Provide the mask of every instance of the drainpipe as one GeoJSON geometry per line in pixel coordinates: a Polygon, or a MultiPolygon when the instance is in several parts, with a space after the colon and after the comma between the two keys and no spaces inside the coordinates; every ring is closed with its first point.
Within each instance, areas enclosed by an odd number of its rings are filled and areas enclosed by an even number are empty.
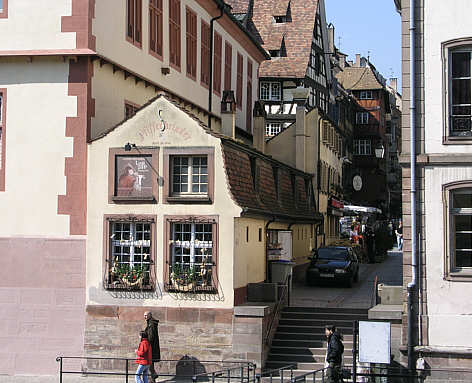
{"type": "Polygon", "coordinates": [[[213,76],[213,56],[214,50],[213,46],[214,34],[214,22],[222,17],[224,9],[224,4],[218,4],[218,6],[220,13],[218,16],[214,17],[210,20],[210,43],[209,66],[209,84],[208,107],[208,129],[211,130],[211,122],[212,102],[212,98],[213,76]]]}
{"type": "Polygon", "coordinates": [[[413,296],[417,286],[416,273],[417,275],[417,244],[416,205],[416,153],[415,120],[416,116],[415,97],[415,61],[416,57],[415,53],[415,31],[416,27],[415,20],[415,0],[410,0],[410,29],[409,27],[410,35],[410,136],[410,168],[411,176],[410,180],[411,206],[411,270],[412,278],[407,287],[408,295],[408,332],[407,336],[408,346],[408,367],[411,373],[415,367],[414,344],[414,335],[413,337],[414,327],[413,296]]]}

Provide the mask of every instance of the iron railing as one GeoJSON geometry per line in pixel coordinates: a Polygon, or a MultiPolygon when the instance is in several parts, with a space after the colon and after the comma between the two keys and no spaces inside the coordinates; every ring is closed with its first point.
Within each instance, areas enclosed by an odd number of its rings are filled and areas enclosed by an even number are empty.
{"type": "Polygon", "coordinates": [[[284,382],[285,377],[287,376],[285,372],[290,372],[289,378],[292,379],[294,375],[293,372],[295,368],[296,370],[296,364],[291,364],[289,365],[275,369],[264,370],[256,375],[257,382],[260,382],[263,377],[267,377],[269,381],[269,383],[273,383],[274,379],[274,377],[276,381],[279,377],[281,382],[284,382]]]}
{"type": "MultiPolygon", "coordinates": [[[[224,361],[219,360],[201,361],[191,357],[185,356],[180,359],[172,359],[155,361],[155,367],[159,377],[178,378],[187,382],[226,380],[227,382],[254,383],[256,380],[256,365],[249,361],[224,361]]],[[[55,359],[59,364],[59,382],[64,383],[64,376],[103,377],[113,377],[118,379],[117,382],[123,382],[127,383],[134,382],[136,370],[137,366],[135,362],[136,358],[102,357],[59,356],[55,359]]]]}
{"type": "Polygon", "coordinates": [[[169,263],[169,278],[166,284],[166,290],[170,292],[189,293],[218,293],[218,283],[217,269],[214,262],[203,262],[201,263],[175,263],[171,265],[169,263]]]}
{"type": "Polygon", "coordinates": [[[286,297],[288,301],[287,304],[290,305],[290,291],[289,291],[291,279],[290,273],[286,278],[282,288],[282,291],[279,298],[277,303],[272,317],[267,330],[264,341],[264,344],[269,345],[271,338],[272,340],[272,335],[276,328],[276,322],[277,324],[281,309],[284,307],[286,297]]]}

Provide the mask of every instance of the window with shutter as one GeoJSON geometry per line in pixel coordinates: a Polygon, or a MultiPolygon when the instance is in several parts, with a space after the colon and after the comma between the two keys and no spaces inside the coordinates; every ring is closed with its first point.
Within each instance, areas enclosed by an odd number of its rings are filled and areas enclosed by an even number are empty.
{"type": "Polygon", "coordinates": [[[227,90],[231,90],[232,88],[231,82],[232,70],[232,46],[227,41],[225,44],[225,62],[224,83],[224,89],[227,90]]]}
{"type": "Polygon", "coordinates": [[[252,71],[253,73],[252,67],[253,69],[252,61],[248,59],[247,64],[247,103],[246,101],[247,106],[246,111],[246,131],[248,132],[252,132],[252,71]]]}
{"type": "Polygon", "coordinates": [[[142,32],[142,0],[127,0],[127,10],[126,14],[127,20],[127,24],[126,39],[133,44],[140,48],[141,47],[142,39],[141,30],[142,32]]]}
{"type": "Polygon", "coordinates": [[[150,0],[149,3],[149,51],[152,55],[156,56],[160,59],[162,59],[163,51],[162,44],[163,46],[163,28],[162,5],[162,0],[150,0]]]}
{"type": "Polygon", "coordinates": [[[222,56],[222,39],[221,35],[215,32],[214,39],[214,56],[213,89],[219,96],[221,92],[221,78],[222,56]]]}
{"type": "Polygon", "coordinates": [[[181,26],[180,7],[180,0],[169,0],[169,39],[170,61],[170,65],[174,67],[175,69],[180,70],[181,64],[181,35],[180,30],[181,26]]]}
{"type": "Polygon", "coordinates": [[[196,78],[196,69],[197,59],[196,55],[197,43],[197,18],[196,13],[187,7],[186,10],[186,63],[187,65],[186,72],[189,77],[195,80],[196,78]]]}
{"type": "Polygon", "coordinates": [[[242,107],[242,98],[243,78],[243,57],[239,52],[237,55],[237,74],[236,95],[236,103],[238,108],[241,109],[242,107]]]}
{"type": "Polygon", "coordinates": [[[201,84],[207,87],[209,86],[209,75],[210,53],[210,28],[208,24],[203,21],[201,23],[201,84]]]}

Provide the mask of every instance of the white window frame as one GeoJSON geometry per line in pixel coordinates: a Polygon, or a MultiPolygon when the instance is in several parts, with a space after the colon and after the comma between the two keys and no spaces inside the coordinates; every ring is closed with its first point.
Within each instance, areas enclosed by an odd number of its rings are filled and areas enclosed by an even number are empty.
{"type": "Polygon", "coordinates": [[[370,90],[366,90],[368,91],[360,91],[360,94],[359,99],[362,100],[366,100],[373,99],[373,92],[370,90]]]}
{"type": "Polygon", "coordinates": [[[213,247],[214,243],[213,222],[172,222],[171,225],[172,250],[171,255],[171,265],[179,264],[187,266],[194,266],[198,265],[212,263],[214,254],[213,247]],[[176,229],[177,225],[190,225],[190,241],[182,241],[176,240],[176,229]],[[208,231],[202,231],[202,233],[211,234],[211,241],[201,241],[196,238],[196,225],[208,225],[211,229],[208,231]],[[176,248],[189,249],[189,255],[180,254],[176,254],[176,248]],[[182,260],[185,256],[189,258],[189,262],[185,262],[182,260]],[[204,249],[212,249],[211,254],[208,254],[204,249]],[[196,257],[202,257],[201,262],[196,262],[196,257]],[[182,258],[180,262],[176,262],[176,257],[182,258]],[[198,254],[199,251],[202,254],[198,254]]]}
{"type": "Polygon", "coordinates": [[[261,81],[260,84],[260,100],[269,101],[281,101],[282,94],[281,89],[281,83],[277,82],[261,81]],[[275,90],[278,88],[278,91],[275,90]]]}
{"type": "Polygon", "coordinates": [[[367,156],[372,154],[371,140],[367,139],[360,139],[358,140],[353,140],[353,151],[355,155],[363,155],[367,156]]]}
{"type": "Polygon", "coordinates": [[[170,175],[171,195],[174,196],[199,195],[209,195],[209,172],[208,155],[172,155],[170,162],[170,175]],[[174,191],[174,162],[178,158],[188,158],[187,169],[187,183],[188,187],[186,192],[178,191],[174,191]],[[205,158],[207,162],[206,165],[206,173],[199,173],[199,176],[206,176],[206,182],[198,182],[199,185],[206,185],[206,191],[202,191],[196,192],[192,191],[194,183],[193,180],[193,162],[195,158],[205,158]]]}
{"type": "Polygon", "coordinates": [[[267,122],[266,125],[266,130],[265,132],[267,137],[271,137],[276,135],[280,133],[281,132],[283,127],[281,122],[267,122]]]}
{"type": "Polygon", "coordinates": [[[467,47],[460,47],[448,50],[448,62],[449,66],[448,71],[448,78],[447,80],[449,92],[448,106],[449,104],[448,113],[448,130],[447,135],[453,137],[467,137],[470,139],[472,136],[472,45],[467,47]],[[452,86],[453,80],[469,80],[471,84],[471,96],[468,104],[453,104],[453,88],[452,86]],[[453,78],[452,69],[452,56],[456,53],[468,53],[470,57],[470,63],[469,76],[463,77],[459,77],[453,78]],[[459,117],[463,116],[466,121],[468,120],[470,128],[469,130],[459,130],[456,132],[453,131],[453,120],[455,116],[459,117]],[[461,107],[470,107],[470,115],[453,114],[453,110],[454,106],[461,107]]]}
{"type": "Polygon", "coordinates": [[[359,124],[364,125],[369,123],[369,112],[356,112],[356,124],[359,124]]]}
{"type": "Polygon", "coordinates": [[[472,217],[472,208],[455,208],[453,204],[453,198],[455,194],[467,194],[472,195],[472,185],[468,184],[463,187],[455,187],[448,191],[448,195],[447,202],[448,200],[447,210],[448,218],[449,222],[447,235],[449,244],[449,256],[448,273],[459,275],[460,274],[467,274],[467,276],[472,277],[472,266],[456,266],[456,251],[465,251],[472,252],[472,249],[458,249],[456,246],[456,236],[458,233],[472,236],[472,227],[468,230],[457,232],[455,225],[455,217],[464,216],[472,217]]]}
{"type": "Polygon", "coordinates": [[[113,220],[109,222],[111,239],[110,248],[108,256],[111,264],[114,267],[118,267],[126,265],[131,269],[136,266],[147,267],[148,278],[150,277],[152,258],[152,249],[153,223],[149,222],[113,220]],[[137,225],[143,225],[142,234],[149,232],[149,239],[136,239],[137,235],[137,225]],[[129,230],[117,230],[117,225],[129,225],[129,230]],[[116,234],[120,233],[129,232],[128,239],[123,239],[121,235],[116,234]],[[128,253],[123,250],[129,247],[129,261],[124,261],[122,257],[127,257],[128,253]],[[119,253],[114,251],[118,246],[121,250],[119,253]],[[142,257],[140,261],[136,259],[138,255],[142,257]],[[142,249],[148,248],[147,252],[142,249]],[[147,225],[147,230],[143,227],[147,225]],[[137,249],[142,251],[138,253],[137,249]]]}

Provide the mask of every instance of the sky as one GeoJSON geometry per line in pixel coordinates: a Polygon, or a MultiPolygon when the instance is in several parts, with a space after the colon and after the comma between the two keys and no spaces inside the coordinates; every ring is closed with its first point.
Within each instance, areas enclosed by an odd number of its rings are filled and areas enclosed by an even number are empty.
{"type": "Polygon", "coordinates": [[[401,93],[401,16],[396,10],[393,0],[325,0],[327,24],[332,23],[335,27],[335,45],[343,52],[349,55],[348,60],[355,60],[355,54],[359,53],[365,57],[369,56],[372,63],[387,80],[391,77],[397,77],[399,82],[399,89],[401,93]]]}

